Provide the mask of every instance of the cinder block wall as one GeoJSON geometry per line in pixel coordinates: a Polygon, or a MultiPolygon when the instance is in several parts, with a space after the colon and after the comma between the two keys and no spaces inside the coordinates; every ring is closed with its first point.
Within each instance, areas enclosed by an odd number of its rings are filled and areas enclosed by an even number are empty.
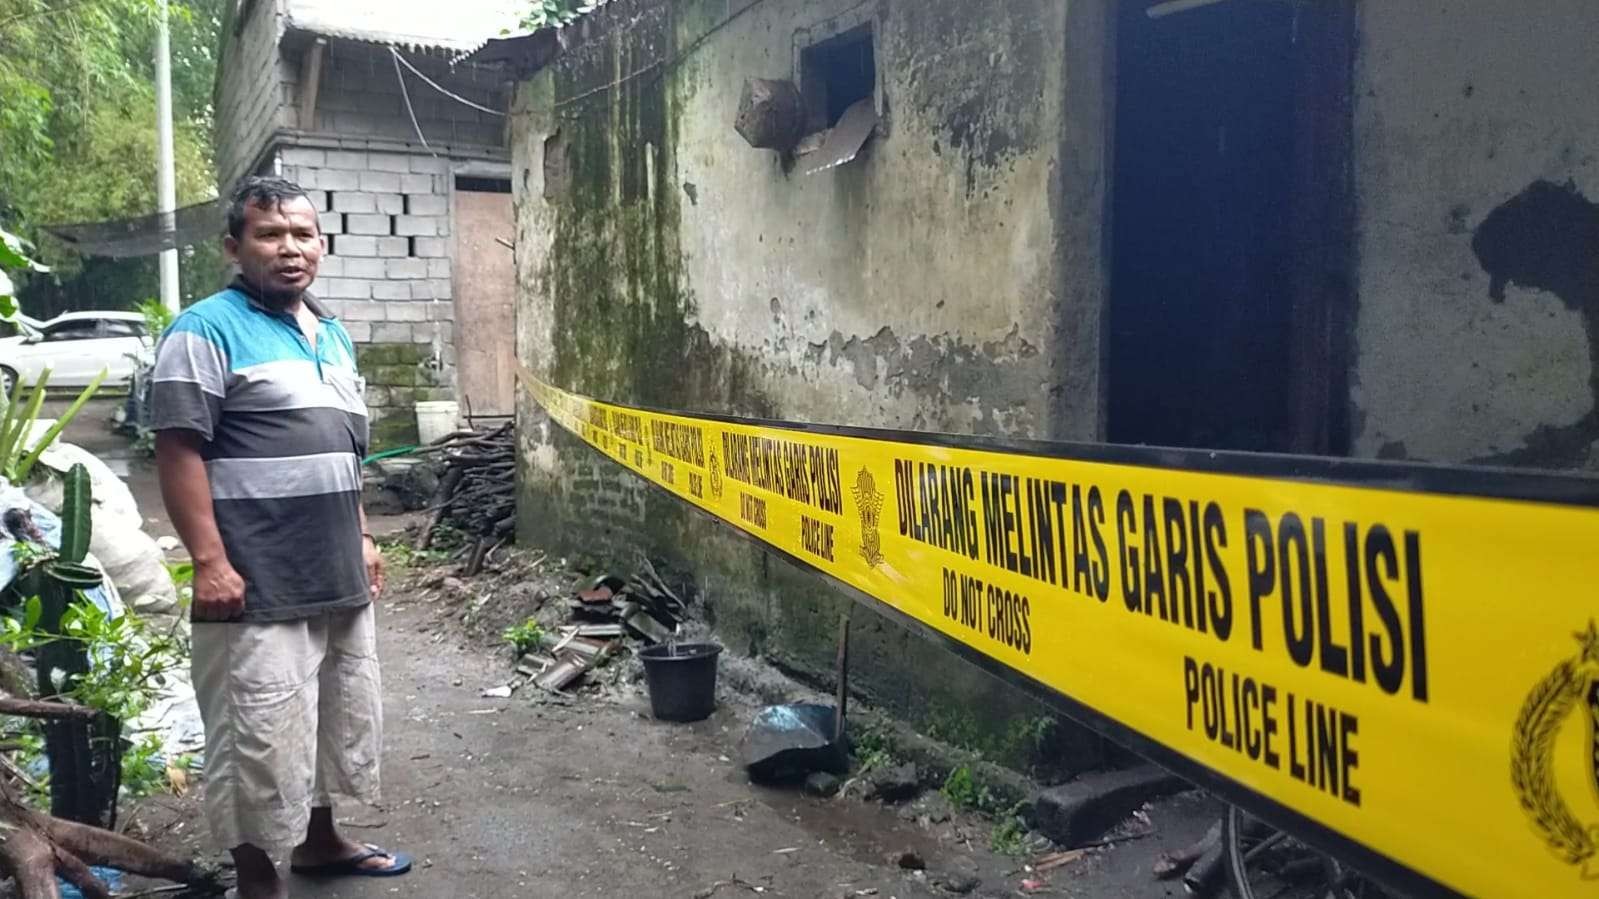
{"type": "Polygon", "coordinates": [[[279,154],[284,176],[306,188],[318,209],[330,246],[314,291],[338,315],[362,352],[362,367],[369,384],[368,401],[373,417],[375,446],[411,443],[417,438],[412,404],[419,400],[453,398],[455,356],[449,159],[422,154],[286,146],[279,154]]]}

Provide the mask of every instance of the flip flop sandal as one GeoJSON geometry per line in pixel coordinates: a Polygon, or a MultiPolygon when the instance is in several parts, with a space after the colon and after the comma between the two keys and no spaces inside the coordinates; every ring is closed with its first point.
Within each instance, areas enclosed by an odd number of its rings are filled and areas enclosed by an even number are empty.
{"type": "Polygon", "coordinates": [[[390,877],[405,874],[412,868],[412,858],[403,852],[391,853],[368,843],[364,851],[344,860],[314,865],[291,865],[289,870],[299,875],[313,877],[390,877]],[[362,863],[377,858],[391,859],[391,863],[388,867],[375,868],[366,866],[362,863]]]}

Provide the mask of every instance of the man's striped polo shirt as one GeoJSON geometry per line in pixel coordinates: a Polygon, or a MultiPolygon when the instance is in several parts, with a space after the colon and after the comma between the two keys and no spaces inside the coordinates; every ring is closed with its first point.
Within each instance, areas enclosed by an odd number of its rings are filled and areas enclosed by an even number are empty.
{"type": "Polygon", "coordinates": [[[159,348],[151,391],[155,430],[190,430],[201,435],[216,520],[228,558],[247,585],[243,621],[265,622],[304,618],[335,609],[356,607],[369,602],[360,523],[361,462],[368,445],[368,420],[350,338],[344,328],[308,295],[303,300],[319,321],[314,347],[290,313],[268,310],[241,281],[189,308],[168,329],[159,348]]]}

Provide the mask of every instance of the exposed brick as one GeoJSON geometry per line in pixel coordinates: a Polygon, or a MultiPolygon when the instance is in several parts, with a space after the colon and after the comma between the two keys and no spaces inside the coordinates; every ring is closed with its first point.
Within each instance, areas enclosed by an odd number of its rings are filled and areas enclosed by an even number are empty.
{"type": "Polygon", "coordinates": [[[344,222],[344,215],[336,212],[330,212],[319,215],[319,227],[324,235],[337,235],[345,233],[344,222]]]}
{"type": "Polygon", "coordinates": [[[344,276],[346,272],[347,262],[346,257],[333,255],[325,255],[318,265],[318,278],[334,278],[344,276]]]}
{"type": "Polygon", "coordinates": [[[351,321],[344,324],[346,331],[349,335],[352,342],[361,343],[369,342],[371,339],[371,323],[363,321],[351,321]]]}
{"type": "Polygon", "coordinates": [[[373,283],[373,295],[374,299],[386,301],[409,301],[412,297],[412,291],[411,282],[400,280],[380,280],[373,283]]]}
{"type": "Polygon", "coordinates": [[[432,174],[407,174],[401,176],[401,188],[404,193],[412,195],[432,195],[434,186],[434,182],[432,174]]]}
{"type": "Polygon", "coordinates": [[[398,193],[401,187],[399,175],[395,173],[366,171],[359,174],[359,188],[368,191],[398,193]]]}
{"type": "Polygon", "coordinates": [[[444,257],[448,255],[448,243],[444,239],[432,237],[417,237],[414,242],[414,253],[417,257],[426,258],[444,257]]]}
{"type": "Polygon", "coordinates": [[[434,302],[441,298],[436,298],[433,294],[433,286],[431,282],[420,280],[411,282],[412,294],[414,299],[434,302]]]}
{"type": "Polygon", "coordinates": [[[366,390],[365,402],[371,407],[383,407],[388,405],[390,401],[390,389],[385,386],[369,384],[366,390]]]}
{"type": "Polygon", "coordinates": [[[280,152],[280,157],[285,165],[299,165],[319,167],[326,165],[326,156],[325,151],[316,148],[294,147],[286,147],[280,152]]]}
{"type": "Polygon", "coordinates": [[[447,279],[451,277],[451,260],[448,258],[437,258],[428,260],[427,269],[429,278],[438,279],[447,279]]]}
{"type": "Polygon", "coordinates": [[[308,190],[307,195],[317,212],[322,213],[328,211],[329,193],[319,190],[308,190]]]}
{"type": "Polygon", "coordinates": [[[404,258],[410,256],[409,240],[405,237],[378,237],[376,254],[388,258],[404,258]]]}
{"type": "Polygon", "coordinates": [[[431,279],[429,282],[434,299],[443,300],[452,299],[453,293],[451,281],[444,279],[431,279]]]}
{"type": "Polygon", "coordinates": [[[392,233],[392,220],[390,216],[384,215],[362,214],[350,214],[346,216],[345,227],[349,233],[359,235],[388,235],[392,233]]]}
{"type": "Polygon", "coordinates": [[[454,304],[449,302],[434,300],[426,304],[430,319],[437,321],[453,321],[454,311],[454,304]]]}
{"type": "Polygon", "coordinates": [[[412,325],[412,341],[416,343],[430,343],[437,337],[439,324],[434,322],[420,322],[412,325]]]}
{"type": "Polygon", "coordinates": [[[410,161],[412,172],[434,174],[442,174],[448,172],[448,165],[447,160],[437,157],[411,156],[410,161]]]}
{"type": "Polygon", "coordinates": [[[438,174],[433,176],[434,188],[433,192],[442,195],[448,195],[451,191],[453,179],[451,175],[445,174],[438,174]]]}
{"type": "Polygon", "coordinates": [[[448,198],[440,195],[429,194],[410,197],[408,214],[415,215],[434,215],[441,216],[448,213],[448,198]]]}
{"type": "Polygon", "coordinates": [[[394,233],[398,235],[411,236],[436,236],[439,232],[439,220],[433,217],[421,216],[407,216],[403,215],[395,217],[394,226],[394,233]]]}
{"type": "Polygon", "coordinates": [[[369,156],[369,167],[372,171],[403,173],[411,171],[411,159],[408,155],[402,154],[371,152],[369,156]]]}
{"type": "Polygon", "coordinates": [[[426,305],[419,303],[408,303],[391,303],[386,306],[386,320],[391,321],[419,322],[428,321],[426,305]]]}
{"type": "Polygon", "coordinates": [[[369,257],[378,255],[378,238],[367,236],[347,236],[338,237],[335,248],[338,255],[347,256],[360,256],[369,257]]]}
{"type": "Polygon", "coordinates": [[[347,169],[359,171],[369,168],[368,154],[360,151],[327,151],[326,156],[326,165],[331,168],[347,169]]]}
{"type": "Polygon", "coordinates": [[[398,323],[384,322],[373,324],[372,340],[379,343],[392,342],[409,342],[413,340],[412,333],[413,323],[398,323]]]}
{"type": "Polygon", "coordinates": [[[399,194],[385,194],[376,194],[377,210],[382,213],[392,215],[399,215],[405,213],[405,198],[399,194]]]}
{"type": "Polygon", "coordinates": [[[386,271],[387,277],[391,279],[420,279],[427,278],[429,274],[429,265],[427,261],[421,259],[408,258],[404,259],[387,259],[386,271]]]}
{"type": "Polygon", "coordinates": [[[371,214],[377,212],[377,195],[365,192],[356,191],[352,192],[333,192],[333,206],[336,211],[344,213],[352,213],[371,214]]]}

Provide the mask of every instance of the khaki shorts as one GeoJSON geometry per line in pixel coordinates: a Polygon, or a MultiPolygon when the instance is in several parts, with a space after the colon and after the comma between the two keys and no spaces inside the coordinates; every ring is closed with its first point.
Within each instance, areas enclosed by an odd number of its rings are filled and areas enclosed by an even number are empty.
{"type": "Polygon", "coordinates": [[[312,807],[332,806],[339,798],[370,804],[378,800],[382,721],[380,684],[373,611],[371,606],[324,613],[308,619],[269,623],[194,623],[192,673],[206,738],[204,805],[211,833],[224,849],[249,844],[275,852],[302,842],[312,807]]]}

